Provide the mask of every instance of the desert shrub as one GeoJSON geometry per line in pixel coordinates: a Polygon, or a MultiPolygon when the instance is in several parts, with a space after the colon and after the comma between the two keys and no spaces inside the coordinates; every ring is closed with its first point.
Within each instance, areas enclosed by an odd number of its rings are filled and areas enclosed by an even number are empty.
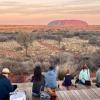
{"type": "Polygon", "coordinates": [[[96,66],[100,65],[100,50],[97,50],[96,52],[91,55],[91,60],[94,64],[94,67],[98,67],[96,66]]]}
{"type": "Polygon", "coordinates": [[[75,36],[75,33],[70,31],[69,32],[68,31],[64,37],[69,38],[71,38],[75,36]]]}
{"type": "Polygon", "coordinates": [[[10,41],[11,40],[15,40],[16,38],[17,33],[15,32],[7,33],[9,32],[5,33],[7,32],[3,32],[1,33],[0,34],[0,42],[10,41]]]}
{"type": "Polygon", "coordinates": [[[89,34],[86,35],[83,35],[79,34],[79,38],[81,39],[88,40],[93,36],[89,34]]]}
{"type": "Polygon", "coordinates": [[[60,69],[58,73],[58,78],[59,80],[63,80],[65,75],[66,75],[66,73],[65,69],[60,69]]]}
{"type": "Polygon", "coordinates": [[[12,61],[13,62],[9,61],[6,61],[2,63],[2,68],[6,67],[10,69],[12,73],[17,73],[17,71],[19,75],[20,72],[18,71],[20,67],[19,68],[20,64],[12,61]],[[16,68],[17,68],[17,69],[16,70],[16,68]]]}
{"type": "Polygon", "coordinates": [[[97,38],[93,37],[89,39],[89,43],[92,44],[96,44],[96,39],[97,38]]]}
{"type": "Polygon", "coordinates": [[[60,52],[62,53],[58,54],[60,64],[68,63],[73,62],[74,63],[75,62],[74,55],[70,53],[67,52],[63,53],[65,52],[60,52]]]}
{"type": "Polygon", "coordinates": [[[63,38],[70,38],[74,36],[74,32],[66,31],[62,30],[58,30],[56,31],[50,31],[50,32],[48,31],[44,31],[43,34],[41,34],[37,35],[37,39],[45,39],[58,40],[60,38],[58,37],[63,38]]]}
{"type": "Polygon", "coordinates": [[[43,72],[47,72],[50,66],[50,63],[48,61],[44,61],[41,65],[41,67],[43,72]]]}
{"type": "Polygon", "coordinates": [[[79,32],[74,32],[74,36],[79,36],[79,32]]]}
{"type": "Polygon", "coordinates": [[[0,42],[4,42],[8,40],[8,37],[4,36],[0,36],[0,42]]]}
{"type": "Polygon", "coordinates": [[[89,44],[100,46],[100,37],[93,37],[89,39],[89,44]]]}
{"type": "Polygon", "coordinates": [[[96,70],[98,65],[100,64],[100,59],[99,61],[100,57],[100,51],[98,51],[90,55],[82,55],[80,56],[79,65],[81,67],[79,67],[81,71],[82,66],[85,64],[87,64],[89,68],[91,71],[95,71],[96,70]]]}
{"type": "Polygon", "coordinates": [[[55,65],[59,64],[60,63],[60,59],[58,55],[51,55],[49,59],[50,64],[55,65]]]}
{"type": "Polygon", "coordinates": [[[17,51],[22,51],[24,49],[22,47],[18,47],[14,49],[17,51]]]}
{"type": "Polygon", "coordinates": [[[25,51],[26,49],[25,55],[28,56],[28,49],[31,44],[32,44],[33,40],[33,39],[30,33],[20,32],[19,33],[17,36],[16,40],[21,46],[25,48],[25,51]]]}
{"type": "Polygon", "coordinates": [[[22,62],[12,61],[6,61],[1,64],[2,68],[6,67],[10,69],[12,73],[17,74],[27,74],[32,73],[33,69],[33,62],[27,61],[22,62]]]}

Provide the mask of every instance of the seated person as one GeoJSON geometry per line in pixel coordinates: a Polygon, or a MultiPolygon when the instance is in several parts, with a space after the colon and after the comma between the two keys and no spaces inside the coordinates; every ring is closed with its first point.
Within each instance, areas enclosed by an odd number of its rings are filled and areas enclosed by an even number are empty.
{"type": "Polygon", "coordinates": [[[44,77],[41,72],[41,69],[39,65],[37,65],[34,69],[34,74],[32,78],[33,85],[32,90],[32,95],[35,96],[40,96],[40,92],[44,89],[45,81],[44,82],[44,77]]]}
{"type": "Polygon", "coordinates": [[[68,69],[64,78],[63,85],[64,86],[68,87],[67,88],[68,90],[70,85],[71,86],[72,85],[72,81],[71,81],[73,78],[69,71],[69,69],[68,69]]]}
{"type": "Polygon", "coordinates": [[[96,86],[99,87],[100,87],[100,66],[99,64],[98,69],[96,73],[96,86]]]}
{"type": "Polygon", "coordinates": [[[57,73],[54,67],[52,65],[50,68],[49,66],[49,70],[45,73],[45,85],[47,90],[51,96],[56,96],[55,90],[57,87],[57,73]]]}
{"type": "Polygon", "coordinates": [[[87,65],[85,64],[84,64],[82,69],[79,74],[79,83],[80,83],[84,85],[89,85],[90,86],[91,85],[90,78],[90,71],[87,65]]]}
{"type": "Polygon", "coordinates": [[[9,93],[14,91],[17,87],[16,85],[12,85],[9,79],[8,79],[10,72],[11,71],[7,68],[4,68],[1,73],[0,78],[0,100],[8,100],[9,98],[9,93]]]}

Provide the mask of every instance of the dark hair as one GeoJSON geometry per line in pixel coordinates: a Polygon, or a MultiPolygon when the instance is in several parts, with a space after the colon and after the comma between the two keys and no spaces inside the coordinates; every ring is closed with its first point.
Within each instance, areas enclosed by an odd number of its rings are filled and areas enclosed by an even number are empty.
{"type": "Polygon", "coordinates": [[[41,81],[42,77],[41,71],[41,67],[39,65],[35,67],[34,70],[34,75],[33,80],[36,81],[41,81]]]}
{"type": "Polygon", "coordinates": [[[54,66],[50,66],[49,69],[50,70],[54,70],[54,66]]]}
{"type": "Polygon", "coordinates": [[[82,69],[85,70],[83,69],[88,69],[88,68],[87,64],[84,64],[82,69]]]}
{"type": "Polygon", "coordinates": [[[100,64],[99,63],[98,68],[100,68],[100,64]]]}

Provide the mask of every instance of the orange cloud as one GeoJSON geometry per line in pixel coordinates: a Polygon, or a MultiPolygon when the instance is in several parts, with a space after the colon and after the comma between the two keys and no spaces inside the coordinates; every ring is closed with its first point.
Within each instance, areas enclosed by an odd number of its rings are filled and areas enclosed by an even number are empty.
{"type": "Polygon", "coordinates": [[[0,0],[0,24],[47,24],[50,20],[57,19],[79,19],[84,20],[90,23],[91,24],[100,24],[100,0],[24,0],[20,1],[16,0],[0,0]]]}

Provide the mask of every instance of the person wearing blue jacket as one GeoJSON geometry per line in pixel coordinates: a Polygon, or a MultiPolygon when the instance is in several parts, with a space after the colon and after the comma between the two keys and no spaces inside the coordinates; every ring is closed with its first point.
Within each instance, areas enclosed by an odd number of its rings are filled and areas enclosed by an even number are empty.
{"type": "Polygon", "coordinates": [[[45,73],[45,82],[46,90],[50,95],[52,100],[53,97],[53,100],[56,100],[56,95],[57,97],[55,89],[57,88],[57,74],[56,70],[54,66],[52,66],[50,67],[49,68],[48,72],[45,73]]]}
{"type": "Polygon", "coordinates": [[[9,100],[9,93],[14,91],[17,87],[16,85],[13,86],[8,78],[10,72],[8,68],[4,68],[2,71],[2,72],[0,76],[0,100],[9,100]]]}
{"type": "Polygon", "coordinates": [[[45,86],[51,88],[56,88],[57,86],[57,73],[54,67],[52,66],[50,67],[49,68],[49,69],[47,73],[45,75],[45,86]]]}

